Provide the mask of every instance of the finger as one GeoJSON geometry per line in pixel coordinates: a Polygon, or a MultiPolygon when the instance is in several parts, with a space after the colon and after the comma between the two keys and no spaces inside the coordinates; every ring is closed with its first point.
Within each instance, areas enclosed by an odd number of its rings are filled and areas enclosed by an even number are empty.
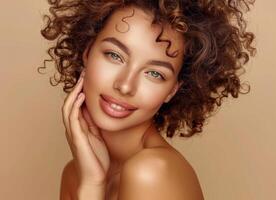
{"type": "MultiPolygon", "coordinates": [[[[79,119],[80,106],[81,106],[85,98],[84,94],[80,92],[80,94],[74,103],[69,117],[70,125],[72,132],[72,146],[74,150],[73,150],[75,154],[77,159],[81,161],[83,159],[88,158],[92,156],[94,161],[96,161],[96,156],[90,145],[89,141],[87,136],[83,131],[80,124],[79,119]]],[[[85,166],[83,167],[87,167],[89,166],[85,166]]]]}
{"type": "Polygon", "coordinates": [[[74,89],[69,94],[66,99],[62,108],[62,114],[63,120],[66,130],[67,136],[67,140],[69,140],[69,142],[72,138],[72,136],[69,124],[69,115],[71,111],[73,103],[74,103],[77,95],[82,88],[83,78],[83,77],[84,72],[80,77],[80,78],[74,89]]]}
{"type": "MultiPolygon", "coordinates": [[[[73,105],[74,101],[72,98],[75,96],[74,92],[76,92],[76,89],[74,89],[68,96],[68,97],[62,108],[62,116],[63,120],[66,130],[66,137],[69,144],[70,146],[71,144],[72,136],[72,132],[69,123],[69,115],[73,105]]],[[[80,79],[75,88],[77,88],[79,89],[81,85],[82,80],[80,79]]]]}
{"type": "Polygon", "coordinates": [[[63,108],[65,108],[66,111],[71,111],[71,109],[79,93],[81,92],[83,84],[83,76],[80,76],[80,77],[77,83],[74,88],[69,94],[66,99],[64,103],[63,108]]]}
{"type": "MultiPolygon", "coordinates": [[[[78,79],[78,81],[75,85],[75,86],[71,92],[72,93],[76,88],[76,87],[81,80],[82,79],[84,78],[85,74],[85,69],[83,69],[78,79]]],[[[64,99],[64,103],[67,101],[70,96],[70,94],[64,99]]]]}
{"type": "Polygon", "coordinates": [[[69,118],[69,122],[72,133],[72,140],[74,140],[74,142],[84,142],[86,139],[86,137],[80,125],[79,117],[80,115],[80,107],[83,102],[85,98],[83,93],[80,93],[77,98],[72,107],[71,114],[70,112],[69,118]]]}
{"type": "Polygon", "coordinates": [[[99,136],[101,136],[100,133],[99,128],[97,126],[89,113],[88,109],[87,109],[86,105],[83,105],[82,110],[83,108],[83,115],[86,120],[88,123],[89,129],[92,134],[99,136]]]}
{"type": "Polygon", "coordinates": [[[79,115],[80,110],[80,106],[81,106],[85,98],[85,95],[82,93],[80,93],[72,108],[72,110],[69,117],[71,130],[72,130],[72,144],[74,149],[78,151],[76,152],[80,152],[80,156],[89,156],[90,154],[94,154],[92,155],[95,159],[95,154],[91,148],[91,146],[87,136],[87,134],[85,134],[81,127],[79,119],[80,113],[79,115]]]}
{"type": "MultiPolygon", "coordinates": [[[[88,123],[84,117],[83,113],[82,106],[79,108],[79,118],[78,116],[80,123],[81,127],[84,131],[84,132],[88,134],[89,130],[89,126],[88,123]]],[[[85,103],[81,104],[83,105],[85,103]]]]}
{"type": "Polygon", "coordinates": [[[84,119],[87,121],[88,125],[88,126],[92,126],[93,124],[93,122],[92,117],[91,117],[86,105],[86,103],[84,103],[81,107],[84,119]]]}

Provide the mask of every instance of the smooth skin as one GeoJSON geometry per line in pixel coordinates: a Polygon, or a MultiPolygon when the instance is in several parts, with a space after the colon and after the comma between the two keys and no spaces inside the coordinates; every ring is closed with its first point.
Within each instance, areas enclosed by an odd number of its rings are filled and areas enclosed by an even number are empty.
{"type": "MultiPolygon", "coordinates": [[[[105,59],[100,50],[100,43],[96,41],[88,57],[84,56],[85,71],[72,91],[65,100],[62,110],[64,123],[66,130],[66,137],[74,158],[65,167],[62,174],[60,200],[67,200],[153,200],[165,200],[169,199],[178,200],[202,200],[203,196],[198,179],[193,169],[183,156],[165,141],[154,127],[146,131],[148,133],[141,148],[140,143],[144,132],[150,123],[149,119],[158,109],[164,101],[168,102],[175,93],[179,85],[175,83],[176,73],[174,76],[163,68],[154,67],[155,70],[160,70],[168,76],[167,82],[158,81],[147,72],[154,68],[143,64],[150,58],[165,59],[172,62],[179,72],[182,58],[172,59],[164,55],[166,45],[162,43],[155,43],[154,39],[159,32],[158,28],[153,30],[149,25],[148,15],[137,9],[133,18],[128,19],[131,29],[125,33],[114,32],[114,24],[120,24],[121,17],[132,10],[127,10],[115,13],[98,38],[110,35],[114,36],[129,46],[136,53],[129,57],[125,56],[129,62],[109,61],[114,58],[105,59]],[[116,121],[104,115],[95,101],[101,92],[122,97],[137,106],[138,110],[126,119],[116,121]],[[109,172],[115,158],[124,161],[120,174],[116,178],[109,177],[109,172]],[[137,35],[145,34],[143,40],[148,40],[146,49],[138,40],[130,40],[137,35]],[[122,86],[119,94],[115,89],[118,85],[122,86]],[[116,189],[109,189],[109,185],[116,189]],[[111,69],[117,71],[111,73],[111,69]],[[101,126],[100,130],[96,124],[101,126]]],[[[168,32],[168,37],[177,35],[168,32]]],[[[109,44],[104,48],[115,48],[109,44]]],[[[118,169],[114,163],[113,171],[118,169]]]]}
{"type": "Polygon", "coordinates": [[[76,170],[79,178],[79,182],[80,186],[87,186],[98,187],[100,188],[105,185],[105,179],[110,163],[108,152],[103,140],[98,129],[93,122],[89,116],[86,109],[81,107],[82,103],[84,102],[85,96],[81,91],[83,82],[84,70],[77,84],[71,93],[67,97],[62,108],[63,117],[63,121],[65,125],[66,129],[66,137],[72,153],[75,164],[76,170]]]}
{"type": "MultiPolygon", "coordinates": [[[[94,126],[93,122],[89,116],[85,107],[83,109],[81,106],[86,96],[81,92],[83,81],[82,75],[79,81],[73,90],[65,100],[63,108],[63,117],[66,128],[66,135],[69,146],[73,155],[73,160],[68,163],[65,167],[62,176],[60,200],[73,200],[77,199],[82,200],[90,199],[105,200],[105,179],[109,165],[109,155],[103,140],[98,129],[94,126]]],[[[185,199],[194,200],[203,200],[203,195],[197,177],[193,169],[187,161],[178,153],[168,148],[149,148],[140,152],[125,163],[122,171],[120,188],[117,200],[168,200],[166,199],[181,200],[185,199]]]]}

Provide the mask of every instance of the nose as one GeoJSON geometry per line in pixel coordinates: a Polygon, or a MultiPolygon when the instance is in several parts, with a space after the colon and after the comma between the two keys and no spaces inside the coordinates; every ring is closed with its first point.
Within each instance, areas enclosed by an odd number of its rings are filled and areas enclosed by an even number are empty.
{"type": "Polygon", "coordinates": [[[135,72],[129,70],[125,70],[125,71],[119,74],[116,78],[113,84],[113,88],[122,95],[126,96],[124,95],[132,96],[136,93],[137,81],[137,77],[135,73],[135,72]]]}

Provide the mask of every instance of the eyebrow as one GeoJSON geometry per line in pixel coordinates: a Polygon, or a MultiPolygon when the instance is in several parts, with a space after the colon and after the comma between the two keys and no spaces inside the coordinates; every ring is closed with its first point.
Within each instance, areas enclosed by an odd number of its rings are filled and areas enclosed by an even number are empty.
{"type": "MultiPolygon", "coordinates": [[[[131,55],[131,51],[130,50],[127,46],[117,39],[113,37],[108,37],[103,39],[100,41],[105,42],[109,42],[115,45],[121,49],[123,51],[129,56],[131,55]]],[[[164,67],[170,69],[173,73],[174,75],[175,73],[175,71],[173,66],[170,62],[155,60],[151,60],[147,63],[150,65],[156,65],[164,67]]]]}

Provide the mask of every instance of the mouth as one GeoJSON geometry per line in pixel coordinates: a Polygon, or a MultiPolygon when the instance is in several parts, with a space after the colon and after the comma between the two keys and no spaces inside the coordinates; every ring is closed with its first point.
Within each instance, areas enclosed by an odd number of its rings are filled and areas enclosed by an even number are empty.
{"type": "Polygon", "coordinates": [[[134,106],[125,102],[118,100],[110,96],[106,95],[101,95],[101,96],[104,100],[112,105],[113,105],[114,108],[118,108],[118,110],[135,110],[138,108],[134,106]]]}
{"type": "Polygon", "coordinates": [[[105,95],[100,95],[99,103],[101,108],[104,113],[111,117],[116,118],[123,118],[128,116],[134,112],[134,111],[138,108],[131,105],[113,98],[114,97],[112,97],[105,95]]]}

